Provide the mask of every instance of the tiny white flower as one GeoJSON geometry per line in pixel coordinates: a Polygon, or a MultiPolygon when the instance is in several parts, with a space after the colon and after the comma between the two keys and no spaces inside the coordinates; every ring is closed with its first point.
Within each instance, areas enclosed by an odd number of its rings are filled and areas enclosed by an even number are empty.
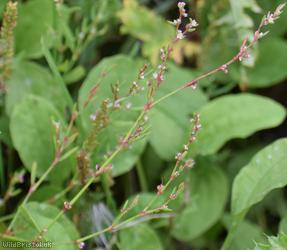
{"type": "Polygon", "coordinates": [[[268,13],[267,16],[268,23],[274,24],[274,15],[272,13],[268,13]]]}
{"type": "Polygon", "coordinates": [[[182,161],[182,153],[178,152],[175,157],[175,159],[180,161],[181,159],[182,161]]]}
{"type": "Polygon", "coordinates": [[[173,22],[174,25],[180,25],[181,23],[181,19],[179,17],[177,20],[176,18],[173,22]]]}
{"type": "Polygon", "coordinates": [[[91,114],[90,117],[91,120],[94,121],[95,121],[97,117],[96,114],[91,114]]]}
{"type": "Polygon", "coordinates": [[[176,35],[177,39],[181,40],[184,39],[184,35],[182,31],[180,30],[177,31],[177,37],[176,35]]]}
{"type": "Polygon", "coordinates": [[[191,23],[192,28],[193,27],[197,27],[198,25],[198,24],[196,20],[192,20],[191,23]]]}
{"type": "Polygon", "coordinates": [[[130,109],[132,105],[133,104],[129,102],[129,103],[126,104],[126,109],[130,109]]]}

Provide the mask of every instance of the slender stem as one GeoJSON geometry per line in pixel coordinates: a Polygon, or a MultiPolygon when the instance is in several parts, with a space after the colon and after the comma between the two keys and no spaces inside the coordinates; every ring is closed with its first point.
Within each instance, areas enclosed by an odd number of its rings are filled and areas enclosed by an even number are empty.
{"type": "Polygon", "coordinates": [[[76,182],[75,184],[71,184],[69,185],[63,190],[51,197],[47,199],[47,202],[53,203],[65,195],[72,189],[77,185],[78,185],[76,182]]]}
{"type": "Polygon", "coordinates": [[[0,238],[13,241],[24,242],[29,242],[29,240],[24,239],[13,236],[12,236],[5,234],[0,234],[0,238]]]}
{"type": "Polygon", "coordinates": [[[42,50],[44,55],[51,70],[53,74],[59,82],[60,86],[60,87],[63,91],[63,93],[65,96],[67,100],[70,107],[70,109],[73,105],[73,101],[71,97],[64,81],[59,71],[58,70],[57,66],[44,40],[44,39],[41,40],[42,50]]]}
{"type": "Polygon", "coordinates": [[[110,229],[110,227],[108,227],[104,229],[91,234],[84,237],[80,238],[76,241],[81,242],[82,242],[87,240],[91,238],[93,238],[102,234],[109,231],[110,229]]]}
{"type": "Polygon", "coordinates": [[[82,188],[70,202],[71,205],[75,204],[75,203],[88,188],[93,182],[95,180],[93,176],[92,178],[90,178],[87,182],[82,188]]]}
{"type": "Polygon", "coordinates": [[[158,104],[169,97],[170,97],[177,93],[185,88],[185,85],[183,85],[164,96],[153,102],[153,106],[157,105],[158,104]]]}
{"type": "Polygon", "coordinates": [[[110,186],[108,178],[107,173],[105,173],[100,176],[100,177],[103,188],[106,196],[108,207],[112,209],[113,212],[115,212],[117,211],[116,206],[116,204],[113,198],[113,196],[110,186]]]}
{"type": "Polygon", "coordinates": [[[143,192],[147,192],[148,190],[148,185],[147,181],[143,167],[143,166],[140,159],[139,158],[136,164],[136,167],[137,173],[139,180],[141,188],[141,189],[143,192]]]}
{"type": "MultiPolygon", "coordinates": [[[[114,226],[110,226],[100,231],[98,231],[94,233],[88,235],[84,237],[75,240],[79,242],[87,240],[104,233],[107,232],[111,231],[111,232],[119,230],[119,228],[128,223],[135,220],[136,219],[141,217],[144,215],[138,214],[137,214],[124,221],[123,222],[118,224],[114,226]]],[[[148,214],[152,214],[152,213],[160,211],[157,209],[152,209],[154,210],[150,210],[148,214]]]]}
{"type": "Polygon", "coordinates": [[[238,226],[232,225],[231,229],[229,231],[227,236],[224,241],[223,246],[222,244],[221,250],[229,250],[235,234],[237,227],[238,226]]]}
{"type": "MultiPolygon", "coordinates": [[[[58,162],[57,158],[55,158],[51,165],[50,165],[46,171],[34,185],[30,187],[30,189],[26,196],[19,207],[21,207],[25,205],[33,193],[43,182],[49,174],[54,168],[57,164],[58,162]]],[[[15,217],[13,219],[8,227],[7,231],[11,230],[16,220],[18,212],[17,212],[15,217]]]]}
{"type": "Polygon", "coordinates": [[[232,220],[232,224],[227,236],[225,239],[223,244],[220,250],[229,250],[235,235],[239,226],[241,222],[244,218],[247,212],[247,210],[236,216],[234,216],[232,220]]]}
{"type": "Polygon", "coordinates": [[[8,220],[13,219],[13,218],[15,215],[15,213],[7,215],[6,215],[2,217],[0,217],[0,222],[3,222],[8,220]]]}

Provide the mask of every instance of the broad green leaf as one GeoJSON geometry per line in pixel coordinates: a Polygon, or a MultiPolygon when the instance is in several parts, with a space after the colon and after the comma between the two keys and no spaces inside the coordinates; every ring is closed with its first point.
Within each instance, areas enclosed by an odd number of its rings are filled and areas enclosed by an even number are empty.
{"type": "Polygon", "coordinates": [[[248,142],[247,143],[247,144],[242,146],[242,147],[237,150],[233,151],[230,152],[230,155],[229,160],[227,164],[227,171],[229,178],[229,180],[233,181],[233,180],[240,170],[240,169],[246,165],[247,165],[250,160],[258,151],[264,147],[264,144],[255,144],[255,143],[247,146],[248,142]]]}
{"type": "MultiPolygon", "coordinates": [[[[235,250],[252,249],[254,246],[254,242],[264,242],[264,235],[260,227],[246,220],[244,220],[239,226],[235,234],[229,249],[235,250]]],[[[225,226],[228,230],[230,230],[232,222],[231,217],[232,216],[224,216],[223,218],[223,222],[225,226]]]]}
{"type": "Polygon", "coordinates": [[[126,229],[120,231],[120,242],[119,246],[120,250],[163,250],[163,247],[161,243],[159,238],[154,230],[146,224],[140,224],[136,226],[126,229]]]}
{"type": "MultiPolygon", "coordinates": [[[[265,40],[260,42],[258,46],[258,56],[256,59],[254,67],[250,68],[245,68],[246,72],[247,82],[247,87],[253,88],[257,88],[268,87],[278,83],[283,80],[287,77],[287,73],[285,69],[287,68],[287,42],[282,39],[269,37],[265,40]]],[[[236,80],[240,80],[239,71],[236,71],[235,75],[235,71],[231,71],[232,75],[236,80]]]]}
{"type": "MultiPolygon", "coordinates": [[[[251,17],[247,13],[246,15],[246,10],[252,11],[258,14],[261,10],[257,4],[255,0],[243,0],[239,1],[235,0],[230,0],[229,2],[230,6],[230,10],[227,15],[222,18],[216,21],[218,24],[223,23],[227,24],[227,29],[229,29],[236,34],[236,43],[238,51],[243,41],[246,37],[252,37],[253,33],[254,33],[253,29],[254,23],[251,17]]],[[[249,57],[248,61],[246,58],[242,63],[242,64],[250,67],[254,66],[255,56],[256,55],[249,57]]]]}
{"type": "Polygon", "coordinates": [[[228,186],[227,179],[223,172],[220,168],[212,166],[199,165],[190,175],[190,200],[182,212],[177,215],[174,221],[174,226],[172,232],[173,236],[180,240],[187,241],[191,241],[205,232],[218,221],[223,212],[227,198],[228,192],[228,186]]]}
{"type": "MultiPolygon", "coordinates": [[[[65,123],[59,113],[50,102],[42,98],[34,96],[29,96],[24,99],[15,107],[11,117],[10,128],[12,140],[15,147],[19,154],[22,161],[27,169],[31,170],[32,165],[35,161],[37,164],[37,176],[41,176],[51,164],[55,155],[54,137],[55,131],[52,124],[52,120],[60,122],[62,128],[65,128],[65,123]]],[[[58,164],[49,176],[49,180],[54,181],[59,181],[66,177],[74,166],[74,162],[70,157],[68,159],[58,164]]]]}
{"type": "Polygon", "coordinates": [[[284,187],[287,183],[287,172],[286,168],[287,160],[286,152],[287,148],[287,139],[279,139],[256,154],[252,159],[249,164],[244,167],[235,178],[232,190],[232,201],[231,205],[233,214],[236,215],[245,212],[253,205],[260,201],[272,190],[277,188],[284,187]]]}
{"type": "MultiPolygon", "coordinates": [[[[189,121],[192,116],[193,112],[198,111],[198,109],[207,103],[207,98],[200,89],[194,90],[190,88],[189,89],[185,89],[175,95],[170,97],[157,105],[152,111],[151,118],[151,124],[152,128],[149,138],[151,144],[160,157],[168,160],[173,159],[177,151],[181,149],[183,144],[185,144],[191,129],[191,125],[189,121]]],[[[155,100],[171,92],[180,86],[183,85],[195,77],[191,71],[185,70],[170,64],[168,68],[168,71],[165,76],[165,80],[162,84],[155,98],[155,100]]]]}
{"type": "Polygon", "coordinates": [[[123,8],[119,13],[123,25],[120,30],[125,34],[129,34],[136,38],[137,38],[144,42],[143,49],[143,55],[148,56],[154,64],[158,59],[158,53],[159,49],[165,46],[171,42],[174,36],[174,31],[172,26],[165,21],[160,16],[148,9],[144,7],[139,5],[136,0],[124,0],[124,4],[123,8]]]}
{"type": "Polygon", "coordinates": [[[198,134],[197,139],[193,145],[191,152],[204,155],[216,153],[227,141],[236,138],[245,138],[251,135],[255,132],[264,129],[275,127],[282,123],[285,117],[285,109],[278,103],[268,98],[251,94],[237,94],[235,95],[228,95],[215,99],[203,107],[200,112],[201,116],[201,121],[202,127],[198,134]]]}
{"type": "Polygon", "coordinates": [[[283,233],[280,233],[277,237],[273,236],[267,236],[268,242],[266,243],[260,243],[256,242],[255,244],[257,245],[254,247],[254,250],[283,250],[287,249],[287,235],[283,233]]]}
{"type": "MultiPolygon", "coordinates": [[[[39,232],[49,225],[58,214],[60,210],[53,206],[43,203],[32,202],[20,207],[18,211],[15,223],[13,227],[13,231],[17,237],[28,240],[33,240],[37,236],[39,232]]],[[[70,250],[78,249],[78,246],[73,242],[80,237],[75,227],[69,219],[64,215],[62,215],[45,234],[43,241],[51,241],[53,244],[53,249],[70,250]]]]}
{"type": "MultiPolygon", "coordinates": [[[[95,113],[95,112],[103,100],[107,98],[112,99],[111,84],[120,83],[120,96],[126,95],[132,84],[137,78],[139,70],[144,64],[141,60],[134,60],[126,56],[119,55],[102,60],[98,65],[93,68],[81,88],[79,95],[79,107],[82,114],[81,119],[84,135],[88,135],[91,125],[90,115],[95,113]],[[84,105],[92,88],[96,85],[103,73],[107,74],[103,79],[96,95],[85,109],[84,105]]],[[[139,114],[139,108],[143,107],[145,96],[145,94],[141,93],[124,101],[123,106],[130,102],[132,105],[131,109],[127,110],[123,108],[116,110],[111,113],[109,125],[98,137],[98,144],[99,144],[93,154],[93,156],[95,163],[102,162],[104,155],[110,151],[115,149],[118,144],[120,137],[125,135],[134,123],[139,114]]],[[[113,160],[114,167],[113,172],[114,175],[119,175],[130,170],[143,150],[145,145],[145,140],[141,140],[134,143],[130,149],[126,149],[113,160]]]]}
{"type": "Polygon", "coordinates": [[[31,94],[42,97],[52,102],[59,111],[64,115],[66,114],[66,110],[68,106],[69,100],[66,99],[62,89],[59,82],[51,75],[47,69],[35,63],[26,61],[17,61],[14,65],[13,73],[7,84],[8,86],[8,91],[6,97],[6,111],[8,115],[11,115],[14,106],[18,104],[24,98],[31,94]]]}
{"type": "Polygon", "coordinates": [[[47,35],[53,24],[54,17],[54,2],[50,0],[30,0],[25,3],[19,4],[17,26],[15,30],[16,51],[17,53],[24,52],[26,57],[33,58],[38,57],[42,55],[41,43],[40,42],[42,37],[48,40],[51,39],[47,35]]]}

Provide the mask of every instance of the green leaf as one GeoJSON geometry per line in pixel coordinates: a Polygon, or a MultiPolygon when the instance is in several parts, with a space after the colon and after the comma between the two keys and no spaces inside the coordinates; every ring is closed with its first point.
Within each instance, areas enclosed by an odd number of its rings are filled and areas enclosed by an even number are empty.
{"type": "Polygon", "coordinates": [[[280,233],[277,237],[273,236],[267,236],[268,242],[269,243],[257,243],[256,241],[256,248],[255,246],[254,250],[283,250],[287,249],[287,235],[283,233],[280,233]]]}
{"type": "Polygon", "coordinates": [[[84,67],[82,66],[78,66],[76,67],[66,74],[64,76],[64,80],[67,84],[71,84],[76,82],[82,79],[84,76],[86,72],[84,67]]]}
{"type": "MultiPolygon", "coordinates": [[[[17,213],[17,217],[13,228],[16,237],[17,237],[31,241],[38,235],[39,231],[43,230],[46,226],[50,224],[60,211],[60,210],[53,206],[44,203],[30,202],[24,206],[20,207],[17,213]]],[[[80,237],[75,227],[69,219],[64,215],[62,215],[45,234],[43,241],[51,241],[53,244],[53,249],[73,250],[78,248],[73,241],[80,237]]]]}
{"type": "MultiPolygon", "coordinates": [[[[160,157],[167,160],[173,159],[177,151],[181,149],[183,145],[186,141],[190,132],[191,126],[189,121],[192,116],[192,113],[196,111],[205,104],[207,103],[207,98],[199,88],[196,90],[189,88],[182,91],[155,106],[151,114],[151,124],[152,128],[149,138],[151,144],[160,157]]],[[[171,92],[180,86],[183,85],[193,79],[196,76],[190,71],[182,69],[172,64],[168,65],[168,71],[165,76],[165,79],[158,91],[155,100],[171,92]]]]}
{"type": "Polygon", "coordinates": [[[250,162],[250,163],[243,168],[236,177],[233,184],[232,193],[232,201],[231,205],[233,214],[236,215],[245,212],[253,205],[260,201],[272,190],[277,188],[284,187],[287,183],[287,172],[286,168],[287,160],[286,152],[287,148],[287,139],[280,139],[266,147],[255,155],[250,162]]]}
{"type": "MultiPolygon", "coordinates": [[[[54,158],[55,154],[54,137],[55,131],[52,124],[52,119],[60,122],[62,128],[65,128],[65,123],[59,113],[50,102],[42,98],[34,96],[29,96],[23,100],[15,107],[11,117],[10,128],[12,140],[15,147],[19,154],[22,161],[27,169],[31,170],[33,162],[37,162],[37,176],[41,176],[51,164],[54,158]]],[[[57,165],[48,178],[53,181],[59,181],[66,177],[70,172],[75,162],[70,158],[57,165]]]]}
{"type": "Polygon", "coordinates": [[[218,167],[210,166],[206,163],[202,165],[199,162],[199,166],[191,173],[189,182],[190,184],[189,190],[191,199],[182,212],[178,214],[174,221],[174,227],[172,231],[173,236],[180,240],[187,241],[191,241],[205,232],[215,224],[223,213],[228,193],[228,186],[227,179],[222,170],[218,167]]]}
{"type": "Polygon", "coordinates": [[[163,250],[163,247],[161,243],[159,238],[154,230],[146,224],[140,224],[136,226],[131,228],[125,229],[120,231],[120,242],[119,246],[120,250],[163,250]]]}
{"type": "Polygon", "coordinates": [[[235,0],[230,0],[230,11],[223,17],[219,20],[216,21],[220,23],[224,23],[229,25],[237,31],[240,40],[246,39],[246,35],[250,34],[251,32],[252,27],[254,26],[253,21],[251,17],[245,13],[247,9],[257,13],[261,11],[255,0],[243,0],[239,1],[235,0]]]}
{"type": "MultiPolygon", "coordinates": [[[[247,80],[247,87],[253,88],[257,88],[268,87],[278,83],[283,80],[287,77],[287,73],[285,69],[287,66],[287,42],[282,39],[268,37],[268,39],[261,41],[258,46],[258,56],[256,59],[254,67],[247,67],[245,68],[247,80]]],[[[236,80],[240,80],[239,71],[231,71],[232,75],[236,80]]]]}
{"type": "Polygon", "coordinates": [[[49,0],[40,0],[42,1],[35,0],[31,0],[23,4],[19,4],[17,26],[15,30],[15,34],[16,50],[17,53],[21,52],[25,52],[25,57],[33,58],[38,57],[42,55],[42,51],[40,41],[43,36],[49,41],[51,38],[47,34],[50,28],[52,27],[54,18],[54,5],[53,1],[49,0]]]}
{"type": "Polygon", "coordinates": [[[255,154],[265,146],[264,144],[251,144],[247,145],[248,143],[247,141],[247,144],[237,150],[230,152],[230,158],[227,164],[227,171],[229,179],[229,180],[233,181],[233,180],[243,166],[247,165],[248,163],[255,154]]]}
{"type": "Polygon", "coordinates": [[[7,84],[8,86],[8,91],[6,97],[6,110],[7,114],[11,115],[13,109],[20,101],[26,97],[31,94],[42,97],[52,102],[55,106],[62,114],[63,116],[66,114],[66,110],[69,105],[69,100],[66,98],[60,85],[61,83],[54,78],[47,69],[35,63],[30,62],[26,61],[17,61],[14,65],[13,73],[7,84]]]}
{"type": "Polygon", "coordinates": [[[282,123],[285,117],[285,110],[283,106],[268,98],[251,94],[239,94],[235,95],[227,95],[218,98],[210,102],[202,108],[200,112],[201,116],[201,121],[202,127],[198,134],[197,139],[192,147],[191,152],[204,155],[216,153],[225,143],[231,139],[238,138],[245,138],[257,131],[264,129],[275,127],[282,123]]]}
{"type": "Polygon", "coordinates": [[[148,9],[144,7],[139,5],[136,0],[124,0],[124,7],[119,13],[123,25],[120,30],[125,34],[129,34],[134,37],[144,42],[143,49],[143,55],[148,56],[152,62],[156,62],[158,59],[158,55],[159,49],[165,46],[170,43],[175,35],[173,27],[157,14],[148,9]]]}
{"type": "MultiPolygon", "coordinates": [[[[120,85],[120,96],[126,95],[134,80],[136,80],[139,70],[144,64],[142,60],[134,60],[127,56],[119,55],[102,60],[98,65],[93,68],[81,88],[79,95],[79,106],[81,113],[81,120],[84,136],[87,136],[91,126],[90,114],[94,114],[102,101],[107,98],[112,99],[111,85],[118,82],[120,85]],[[107,74],[103,79],[96,95],[85,109],[84,105],[92,88],[96,85],[103,73],[107,74]]],[[[111,112],[109,119],[109,125],[98,137],[98,145],[96,149],[93,153],[94,162],[97,163],[102,162],[105,154],[110,151],[115,149],[118,144],[120,137],[125,135],[131,127],[139,114],[139,108],[143,107],[145,96],[143,93],[137,95],[124,101],[123,104],[132,103],[132,109],[126,110],[123,108],[111,112]]],[[[113,161],[114,166],[113,173],[116,176],[122,174],[130,170],[143,150],[145,145],[145,140],[141,140],[132,144],[132,148],[122,151],[113,161]]]]}

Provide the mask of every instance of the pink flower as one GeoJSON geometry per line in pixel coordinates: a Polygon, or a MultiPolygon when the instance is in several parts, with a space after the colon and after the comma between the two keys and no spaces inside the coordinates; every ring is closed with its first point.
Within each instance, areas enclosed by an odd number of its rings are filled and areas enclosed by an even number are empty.
{"type": "Polygon", "coordinates": [[[184,8],[186,4],[185,2],[178,2],[178,8],[180,9],[184,9],[184,8]]]}

